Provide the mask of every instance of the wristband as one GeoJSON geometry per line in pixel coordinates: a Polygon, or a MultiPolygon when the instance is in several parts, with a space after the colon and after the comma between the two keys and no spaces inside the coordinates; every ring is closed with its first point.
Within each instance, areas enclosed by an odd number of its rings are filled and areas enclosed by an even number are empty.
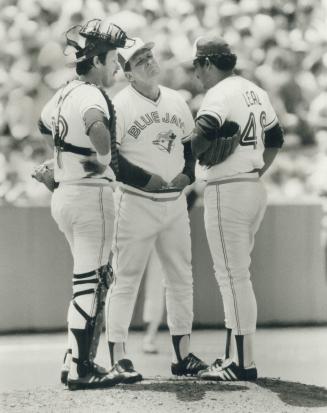
{"type": "Polygon", "coordinates": [[[97,152],[96,156],[99,163],[101,163],[103,165],[108,166],[111,160],[111,153],[109,150],[109,153],[105,155],[101,155],[97,152]]]}

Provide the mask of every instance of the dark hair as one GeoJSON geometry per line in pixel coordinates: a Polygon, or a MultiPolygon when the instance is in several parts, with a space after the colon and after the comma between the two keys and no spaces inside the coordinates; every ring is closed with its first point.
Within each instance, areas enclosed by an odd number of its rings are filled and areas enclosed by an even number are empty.
{"type": "Polygon", "coordinates": [[[131,70],[130,62],[128,61],[127,61],[124,66],[124,72],[130,72],[131,70]]]}
{"type": "Polygon", "coordinates": [[[104,52],[100,53],[85,60],[76,64],[76,73],[79,75],[85,75],[92,69],[93,65],[93,57],[98,56],[99,60],[102,64],[105,64],[106,58],[109,51],[114,50],[117,48],[112,46],[108,46],[107,50],[104,52]]]}
{"type": "Polygon", "coordinates": [[[196,59],[199,64],[203,67],[205,63],[206,59],[209,59],[211,63],[215,65],[219,70],[228,72],[229,71],[233,70],[235,66],[237,61],[237,57],[235,54],[231,53],[232,54],[222,54],[211,56],[207,56],[199,57],[196,59]]]}

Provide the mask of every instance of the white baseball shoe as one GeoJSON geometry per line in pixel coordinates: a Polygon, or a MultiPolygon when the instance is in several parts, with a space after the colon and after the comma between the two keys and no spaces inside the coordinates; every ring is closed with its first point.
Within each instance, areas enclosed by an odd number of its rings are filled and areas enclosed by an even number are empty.
{"type": "Polygon", "coordinates": [[[109,375],[113,376],[119,383],[130,384],[142,381],[143,378],[141,374],[136,371],[135,370],[132,362],[128,359],[122,359],[115,363],[115,364],[109,372],[109,375]]]}
{"type": "Polygon", "coordinates": [[[225,360],[219,367],[220,360],[222,359],[217,359],[213,364],[206,369],[199,372],[198,377],[204,380],[223,381],[253,381],[257,379],[257,370],[254,363],[249,367],[245,368],[241,368],[234,362],[230,360],[225,360]]]}

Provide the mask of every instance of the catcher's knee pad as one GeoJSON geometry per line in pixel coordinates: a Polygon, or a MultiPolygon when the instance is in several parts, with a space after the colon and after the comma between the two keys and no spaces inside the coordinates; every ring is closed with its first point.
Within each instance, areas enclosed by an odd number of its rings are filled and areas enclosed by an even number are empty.
{"type": "Polygon", "coordinates": [[[85,329],[88,333],[88,337],[90,352],[90,360],[95,357],[103,324],[105,300],[108,289],[113,278],[113,274],[110,263],[93,271],[82,274],[74,274],[73,283],[73,299],[70,307],[69,322],[70,329],[85,329]]]}

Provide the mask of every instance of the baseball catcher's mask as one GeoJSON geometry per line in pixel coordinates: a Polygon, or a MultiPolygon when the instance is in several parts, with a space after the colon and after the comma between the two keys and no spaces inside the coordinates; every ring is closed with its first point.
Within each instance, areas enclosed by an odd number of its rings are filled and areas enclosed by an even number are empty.
{"type": "Polygon", "coordinates": [[[87,22],[84,26],[78,25],[72,27],[65,33],[67,46],[72,46],[76,51],[76,58],[73,63],[74,64],[78,63],[105,52],[111,49],[120,48],[128,48],[133,46],[135,42],[134,40],[129,38],[126,33],[118,26],[112,23],[108,23],[99,19],[94,19],[87,22]]]}

